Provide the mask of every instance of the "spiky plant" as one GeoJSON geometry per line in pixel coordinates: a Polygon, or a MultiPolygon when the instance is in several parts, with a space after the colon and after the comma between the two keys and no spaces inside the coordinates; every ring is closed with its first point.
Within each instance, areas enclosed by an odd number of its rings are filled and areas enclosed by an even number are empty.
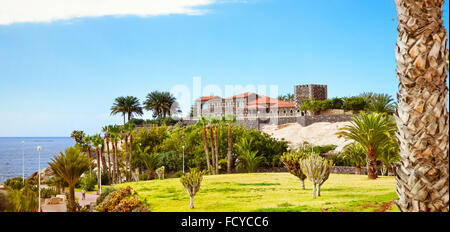
{"type": "Polygon", "coordinates": [[[331,172],[332,165],[332,161],[326,159],[319,156],[319,155],[314,154],[305,159],[301,160],[300,164],[302,169],[304,173],[313,184],[313,190],[312,197],[320,196],[320,189],[323,184],[328,178],[331,172]]]}
{"type": "Polygon", "coordinates": [[[59,156],[54,156],[48,164],[52,169],[57,172],[59,176],[63,177],[68,184],[70,189],[69,208],[70,211],[76,211],[75,196],[75,185],[79,179],[82,174],[89,169],[89,162],[88,158],[84,155],[78,147],[70,147],[65,150],[65,154],[61,152],[59,156]]]}
{"type": "Polygon", "coordinates": [[[306,179],[306,175],[302,171],[300,162],[305,156],[304,154],[297,152],[288,152],[290,153],[285,153],[281,156],[281,160],[285,166],[289,171],[291,174],[299,178],[301,182],[301,189],[305,189],[305,185],[304,180],[306,179]]]}
{"type": "Polygon", "coordinates": [[[342,158],[347,159],[348,159],[354,162],[356,167],[356,173],[354,174],[361,174],[361,166],[365,164],[366,162],[366,153],[365,149],[358,143],[354,142],[349,144],[348,144],[344,147],[343,152],[339,154],[342,158]]]}
{"type": "Polygon", "coordinates": [[[200,188],[201,183],[203,179],[204,171],[199,171],[196,169],[190,169],[190,172],[183,175],[180,179],[180,181],[186,190],[190,197],[190,208],[193,209],[194,207],[194,196],[196,195],[200,188]]]}

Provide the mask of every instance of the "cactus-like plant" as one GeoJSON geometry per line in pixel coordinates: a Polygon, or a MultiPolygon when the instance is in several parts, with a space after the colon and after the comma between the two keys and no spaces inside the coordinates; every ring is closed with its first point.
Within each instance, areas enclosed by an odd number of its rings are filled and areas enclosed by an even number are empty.
{"type": "Polygon", "coordinates": [[[202,179],[203,179],[204,171],[199,171],[196,169],[190,169],[190,172],[183,175],[180,179],[180,181],[183,185],[190,197],[190,208],[193,209],[194,207],[194,197],[198,191],[199,191],[202,179]]]}
{"type": "Polygon", "coordinates": [[[280,159],[291,174],[299,178],[301,182],[301,189],[305,189],[305,185],[304,180],[306,179],[306,175],[303,172],[300,165],[300,162],[304,156],[304,155],[300,153],[289,152],[283,154],[280,159]]]}
{"type": "Polygon", "coordinates": [[[157,169],[156,168],[156,172],[157,174],[159,179],[164,179],[165,169],[165,167],[163,166],[161,167],[157,169]]]}
{"type": "Polygon", "coordinates": [[[309,157],[300,161],[301,168],[304,173],[313,184],[313,190],[312,197],[320,196],[320,188],[322,184],[326,181],[331,173],[332,161],[326,159],[319,156],[319,155],[314,154],[309,157]]]}

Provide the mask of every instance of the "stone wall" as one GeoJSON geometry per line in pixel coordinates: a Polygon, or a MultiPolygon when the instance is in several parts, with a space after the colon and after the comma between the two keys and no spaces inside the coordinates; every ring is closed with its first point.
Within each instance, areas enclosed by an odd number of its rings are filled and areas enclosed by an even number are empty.
{"type": "MultiPolygon", "coordinates": [[[[338,174],[355,174],[356,172],[356,167],[344,166],[333,166],[331,172],[331,173],[338,174]]],[[[361,175],[367,175],[367,169],[366,167],[362,167],[361,170],[361,175]]]]}
{"type": "Polygon", "coordinates": [[[318,100],[326,100],[327,98],[327,85],[317,85],[311,84],[309,85],[298,85],[294,86],[294,101],[295,105],[297,108],[301,106],[304,99],[310,99],[314,98],[318,100]]]}

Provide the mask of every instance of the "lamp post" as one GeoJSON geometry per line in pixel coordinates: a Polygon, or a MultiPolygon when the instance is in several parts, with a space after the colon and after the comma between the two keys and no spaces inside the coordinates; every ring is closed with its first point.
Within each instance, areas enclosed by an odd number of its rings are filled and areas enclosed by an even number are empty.
{"type": "Polygon", "coordinates": [[[22,141],[22,152],[23,150],[22,157],[22,175],[23,185],[24,183],[24,145],[25,141],[22,141]]]}
{"type": "Polygon", "coordinates": [[[185,166],[184,153],[185,146],[184,145],[182,146],[183,152],[183,173],[185,173],[185,166]]]}
{"type": "Polygon", "coordinates": [[[101,183],[102,177],[101,179],[102,171],[101,172],[102,164],[102,144],[100,144],[99,147],[100,151],[99,160],[99,165],[98,169],[99,175],[98,174],[99,178],[99,192],[101,196],[102,190],[102,181],[101,183]]]}
{"type": "Polygon", "coordinates": [[[40,153],[42,149],[42,147],[40,146],[37,147],[38,155],[38,212],[41,212],[41,196],[40,179],[40,153]]]}

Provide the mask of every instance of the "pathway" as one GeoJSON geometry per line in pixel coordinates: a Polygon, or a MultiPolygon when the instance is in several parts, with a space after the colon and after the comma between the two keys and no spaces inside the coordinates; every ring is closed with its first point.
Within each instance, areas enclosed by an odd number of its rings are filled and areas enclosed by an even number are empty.
{"type": "MultiPolygon", "coordinates": [[[[80,192],[75,192],[75,194],[78,199],[79,204],[83,207],[92,203],[92,202],[96,202],[96,199],[100,196],[95,194],[90,194],[86,193],[86,197],[83,201],[82,198],[82,193],[80,192]]],[[[66,212],[66,204],[65,202],[61,204],[49,205],[42,205],[42,211],[45,212],[66,212]]]]}

